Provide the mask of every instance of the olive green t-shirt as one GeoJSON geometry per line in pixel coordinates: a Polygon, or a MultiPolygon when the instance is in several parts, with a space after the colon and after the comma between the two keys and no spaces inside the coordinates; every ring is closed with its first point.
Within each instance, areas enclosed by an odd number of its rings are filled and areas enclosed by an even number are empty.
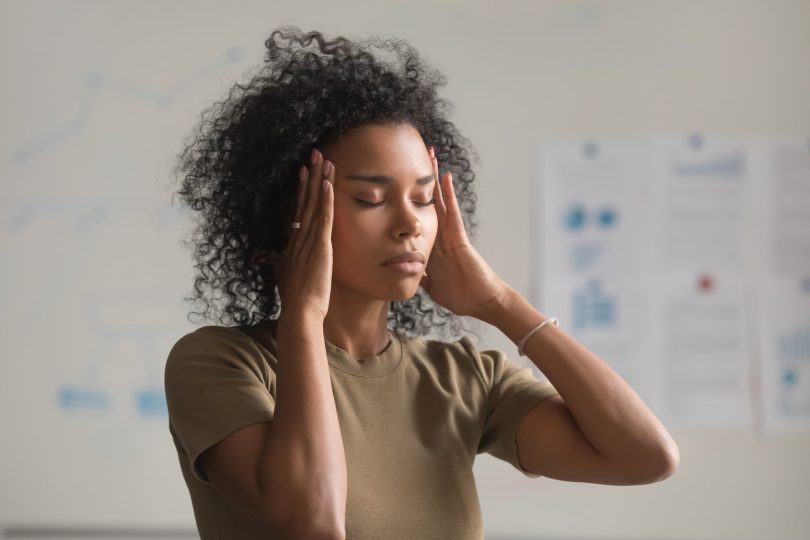
{"type": "MultiPolygon", "coordinates": [[[[483,539],[482,519],[473,473],[475,454],[486,452],[508,462],[525,475],[536,478],[519,464],[515,436],[517,425],[531,407],[557,392],[549,382],[536,379],[529,368],[521,367],[499,350],[479,351],[468,336],[452,343],[408,337],[390,330],[392,341],[381,354],[356,360],[330,342],[325,342],[335,403],[343,439],[347,469],[346,539],[350,540],[411,539],[483,539]]],[[[204,326],[180,338],[170,351],[165,368],[165,389],[169,414],[169,427],[189,492],[201,540],[267,540],[270,536],[223,499],[197,466],[198,456],[233,432],[252,423],[272,421],[276,394],[276,321],[268,320],[249,327],[204,326]]]]}

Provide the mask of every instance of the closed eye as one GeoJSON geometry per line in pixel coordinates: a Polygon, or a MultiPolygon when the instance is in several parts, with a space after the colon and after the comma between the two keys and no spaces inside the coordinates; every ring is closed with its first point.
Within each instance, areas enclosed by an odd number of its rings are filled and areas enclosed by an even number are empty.
{"type": "MultiPolygon", "coordinates": [[[[375,203],[359,199],[355,199],[360,205],[368,207],[377,207],[383,204],[386,201],[382,201],[375,203]]],[[[414,205],[421,207],[425,207],[433,205],[435,203],[435,199],[431,199],[431,200],[425,203],[414,201],[414,205]]]]}

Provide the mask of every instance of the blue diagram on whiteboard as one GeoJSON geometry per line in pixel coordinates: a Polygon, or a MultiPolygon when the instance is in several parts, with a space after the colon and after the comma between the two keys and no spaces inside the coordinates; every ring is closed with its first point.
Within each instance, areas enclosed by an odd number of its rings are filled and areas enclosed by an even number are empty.
{"type": "Polygon", "coordinates": [[[75,411],[79,410],[90,411],[98,411],[105,412],[110,409],[111,399],[109,395],[103,391],[90,388],[84,388],[77,386],[65,386],[59,389],[58,396],[58,402],[61,408],[65,410],[75,411]]]}
{"type": "MultiPolygon", "coordinates": [[[[113,400],[109,393],[103,390],[74,385],[61,387],[58,392],[58,403],[62,410],[74,412],[111,412],[113,400]]],[[[144,387],[136,390],[133,397],[133,403],[139,416],[148,417],[168,417],[164,392],[161,388],[153,387],[144,387]]]]}
{"type": "Polygon", "coordinates": [[[83,299],[83,307],[76,312],[83,316],[85,325],[94,337],[93,346],[83,359],[81,369],[74,374],[71,381],[60,384],[57,390],[57,402],[62,411],[69,414],[132,413],[141,418],[150,419],[167,417],[168,413],[162,381],[162,366],[156,366],[152,359],[162,356],[156,344],[160,339],[164,330],[159,326],[148,321],[128,320],[118,320],[105,314],[105,309],[109,312],[111,300],[100,294],[87,294],[83,299]],[[122,392],[112,390],[109,385],[120,380],[120,368],[135,365],[140,380],[131,380],[131,387],[122,392]]]}
{"type": "Polygon", "coordinates": [[[613,206],[606,206],[591,210],[581,203],[573,203],[565,211],[563,217],[563,230],[574,233],[583,231],[590,222],[598,229],[610,230],[613,229],[618,221],[618,212],[613,206]]]}
{"type": "Polygon", "coordinates": [[[582,272],[593,268],[601,257],[604,251],[603,246],[603,242],[599,241],[587,241],[572,246],[570,254],[570,266],[573,271],[582,272]]]}
{"type": "Polygon", "coordinates": [[[563,219],[563,228],[568,231],[577,231],[583,229],[586,223],[586,219],[587,211],[583,204],[572,204],[565,213],[563,219]]]}
{"type": "Polygon", "coordinates": [[[594,278],[583,287],[574,290],[572,301],[572,311],[573,329],[577,331],[596,329],[608,329],[616,327],[616,296],[604,294],[600,280],[594,278]]]}
{"type": "MultiPolygon", "coordinates": [[[[618,221],[618,211],[611,206],[605,206],[592,210],[587,209],[583,203],[573,203],[565,212],[563,218],[563,230],[573,234],[584,234],[586,227],[590,225],[597,230],[611,232],[615,228],[618,221]]],[[[597,263],[603,256],[605,252],[604,240],[600,238],[583,239],[573,244],[570,250],[570,268],[576,272],[582,272],[594,268],[597,263]]]]}
{"type": "Polygon", "coordinates": [[[244,55],[238,48],[230,48],[219,57],[195,68],[164,91],[156,92],[145,87],[136,81],[123,79],[99,72],[89,72],[85,79],[85,91],[77,110],[72,119],[65,123],[57,126],[25,145],[18,148],[14,153],[14,158],[17,163],[24,164],[83,132],[103,92],[122,94],[134,99],[150,103],[156,107],[165,109],[173,105],[186,92],[193,89],[200,81],[210,78],[212,72],[216,72],[224,65],[238,63],[244,55]]]}
{"type": "Polygon", "coordinates": [[[609,229],[613,228],[615,226],[617,219],[617,211],[611,207],[601,208],[602,209],[597,210],[596,215],[596,221],[600,228],[609,229]]]}
{"type": "MultiPolygon", "coordinates": [[[[112,199],[113,192],[88,190],[85,195],[53,189],[11,191],[17,199],[6,205],[0,220],[0,234],[15,246],[40,246],[53,240],[52,231],[57,231],[62,260],[49,261],[26,273],[14,268],[2,267],[3,283],[18,283],[21,277],[40,284],[29,311],[36,313],[70,310],[72,331],[80,331],[89,346],[65,351],[78,368],[48,386],[48,405],[66,416],[120,421],[121,416],[160,421],[168,417],[162,377],[163,344],[172,341],[171,331],[148,316],[151,303],[158,310],[162,305],[153,294],[132,290],[123,295],[109,278],[110,269],[98,266],[118,257],[118,248],[150,254],[148,238],[153,238],[157,230],[172,232],[187,222],[187,209],[173,205],[171,211],[157,210],[152,202],[145,206],[152,187],[139,187],[137,172],[126,178],[110,173],[124,193],[136,196],[112,199]],[[119,248],[118,241],[129,241],[128,248],[119,248]],[[99,276],[97,283],[86,276],[99,276]],[[121,308],[132,304],[131,312],[121,308]]],[[[12,183],[18,185],[48,184],[50,168],[61,160],[67,143],[84,144],[91,150],[98,115],[106,97],[115,95],[144,105],[159,113],[177,106],[205,82],[220,76],[224,67],[238,64],[244,56],[238,48],[229,48],[191,68],[165,86],[154,88],[139,80],[101,71],[86,72],[77,103],[71,103],[69,115],[14,146],[12,152],[19,176],[12,183]]],[[[58,177],[59,185],[70,182],[80,185],[104,184],[97,178],[75,179],[69,171],[58,177]]],[[[109,133],[105,135],[127,147],[126,133],[109,133]]],[[[164,115],[158,114],[158,123],[144,125],[147,129],[163,129],[164,115]]],[[[8,285],[0,285],[0,297],[17,293],[8,285]]],[[[90,171],[104,175],[102,166],[90,171]]],[[[120,269],[123,265],[110,263],[110,268],[120,269]]],[[[143,281],[134,287],[149,285],[143,281]]]]}

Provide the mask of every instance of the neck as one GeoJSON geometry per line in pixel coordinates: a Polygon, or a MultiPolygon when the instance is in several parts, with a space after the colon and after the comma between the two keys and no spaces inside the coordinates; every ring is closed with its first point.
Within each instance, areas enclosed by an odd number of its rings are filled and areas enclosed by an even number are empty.
{"type": "Polygon", "coordinates": [[[391,301],[360,299],[356,294],[334,287],[334,282],[331,293],[329,309],[323,325],[325,339],[346,352],[353,359],[379,355],[388,346],[389,340],[387,328],[387,319],[391,301]]]}

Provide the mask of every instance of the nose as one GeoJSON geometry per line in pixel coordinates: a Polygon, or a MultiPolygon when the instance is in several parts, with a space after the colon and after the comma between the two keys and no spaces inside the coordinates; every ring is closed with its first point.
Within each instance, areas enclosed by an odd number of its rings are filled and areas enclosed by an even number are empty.
{"type": "Polygon", "coordinates": [[[395,213],[394,222],[392,226],[392,235],[397,239],[420,235],[422,230],[422,223],[414,209],[409,203],[399,204],[395,213]]]}

